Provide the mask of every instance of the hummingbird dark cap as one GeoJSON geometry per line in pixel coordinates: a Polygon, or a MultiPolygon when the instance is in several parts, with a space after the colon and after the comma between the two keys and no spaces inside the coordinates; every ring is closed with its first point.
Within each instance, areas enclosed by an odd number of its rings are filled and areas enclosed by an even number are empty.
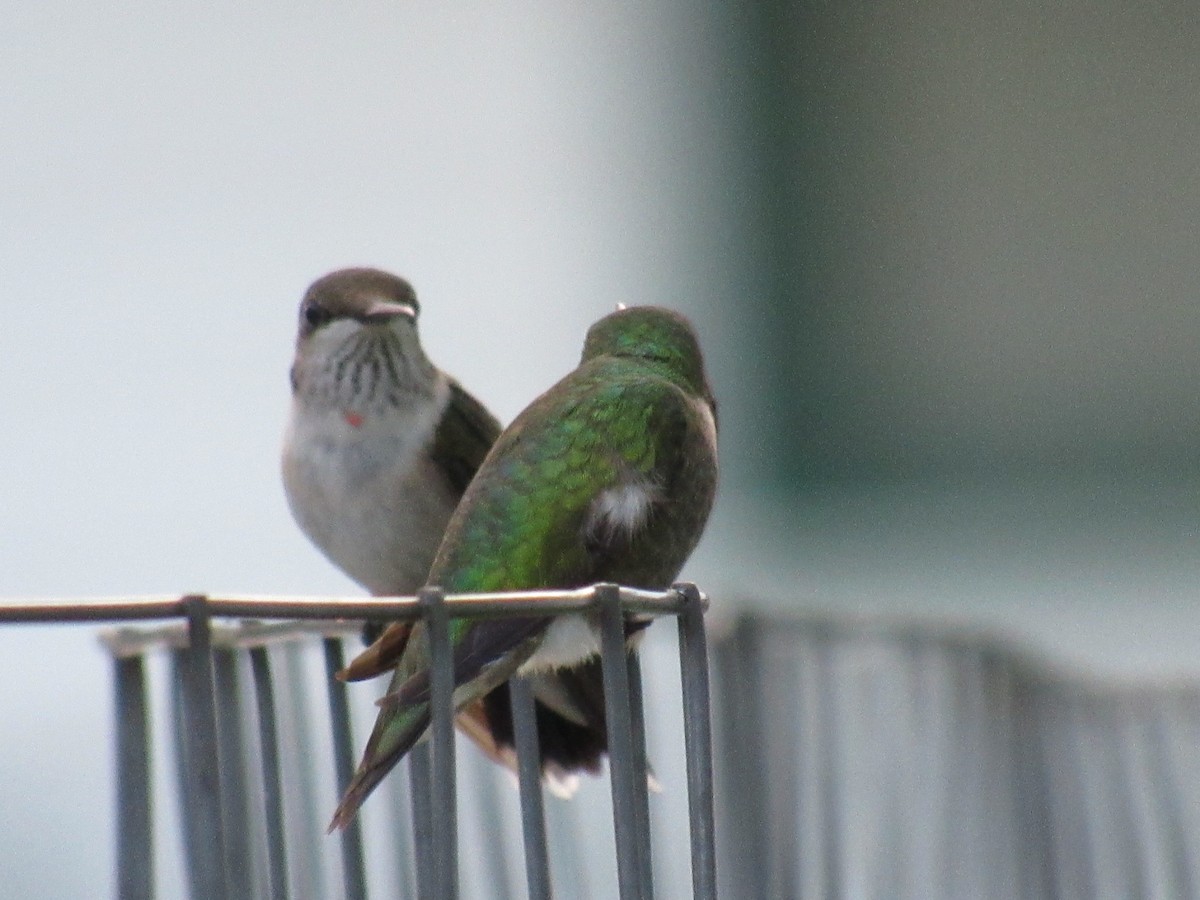
{"type": "Polygon", "coordinates": [[[373,320],[381,321],[398,314],[415,321],[421,310],[415,292],[409,281],[379,269],[358,267],[338,270],[320,278],[309,287],[300,303],[300,322],[299,335],[302,339],[326,322],[339,318],[350,318],[365,322],[373,320]]]}

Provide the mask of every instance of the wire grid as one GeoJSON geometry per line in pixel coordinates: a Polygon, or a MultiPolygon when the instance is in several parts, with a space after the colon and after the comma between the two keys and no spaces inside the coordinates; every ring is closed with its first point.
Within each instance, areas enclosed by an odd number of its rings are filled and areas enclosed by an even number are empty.
{"type": "MultiPolygon", "coordinates": [[[[0,605],[0,622],[168,621],[158,628],[115,628],[103,636],[113,657],[117,744],[117,888],[121,899],[154,897],[154,836],[147,654],[166,648],[171,655],[172,726],[176,742],[187,887],[194,900],[255,897],[290,899],[297,877],[288,873],[307,848],[290,846],[285,822],[278,707],[269,644],[319,638],[323,650],[337,789],[343,791],[352,774],[356,756],[347,686],[332,677],[345,663],[342,638],[359,630],[344,620],[425,620],[432,651],[432,739],[411,751],[407,776],[412,815],[411,844],[416,897],[458,897],[458,837],[449,619],[590,613],[600,626],[619,896],[651,900],[653,892],[647,773],[640,669],[636,655],[625,652],[624,615],[676,616],[678,626],[693,894],[699,898],[716,897],[712,762],[707,641],[703,617],[708,601],[693,584],[680,584],[660,593],[603,584],[579,590],[450,595],[429,587],[414,598],[337,599],[185,596],[0,605]],[[242,709],[236,680],[240,662],[248,665],[253,687],[253,712],[242,709]],[[260,770],[251,774],[262,790],[250,791],[244,765],[249,743],[255,744],[260,770]],[[265,857],[265,872],[255,873],[255,859],[265,857]],[[248,742],[245,723],[254,722],[253,739],[248,742]]],[[[530,898],[549,898],[552,894],[533,696],[523,679],[512,680],[512,700],[527,888],[530,898]]],[[[342,892],[350,900],[368,897],[361,816],[340,834],[342,892]]]]}

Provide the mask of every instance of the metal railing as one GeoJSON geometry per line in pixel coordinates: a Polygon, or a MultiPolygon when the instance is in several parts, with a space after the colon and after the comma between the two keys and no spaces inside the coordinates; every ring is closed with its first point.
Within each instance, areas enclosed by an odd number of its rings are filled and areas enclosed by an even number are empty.
{"type": "MultiPolygon", "coordinates": [[[[652,898],[651,840],[640,666],[636,655],[625,652],[625,615],[677,617],[693,892],[699,899],[716,897],[716,880],[708,650],[703,617],[708,601],[693,584],[680,584],[660,593],[603,584],[578,590],[449,595],[428,587],[415,598],[212,597],[202,595],[0,603],[0,622],[164,622],[156,627],[117,627],[102,636],[114,660],[117,766],[117,887],[120,898],[151,898],[155,892],[154,826],[147,654],[166,649],[172,657],[172,722],[179,760],[179,791],[188,888],[193,900],[255,897],[262,881],[271,900],[290,898],[278,711],[269,644],[319,637],[323,648],[337,790],[343,791],[353,773],[358,745],[353,741],[347,686],[332,676],[345,665],[343,637],[357,633],[359,621],[426,621],[431,649],[432,738],[409,753],[413,862],[418,897],[440,898],[458,896],[458,840],[450,619],[588,613],[600,627],[618,883],[621,900],[652,898]],[[261,809],[252,810],[243,761],[247,755],[235,680],[240,653],[249,658],[258,754],[261,809]],[[254,879],[252,855],[265,846],[266,878],[254,879]]],[[[549,898],[552,891],[533,696],[520,678],[511,683],[527,891],[531,898],[549,898]]],[[[367,875],[360,817],[340,833],[343,894],[350,900],[367,897],[367,875]]]]}

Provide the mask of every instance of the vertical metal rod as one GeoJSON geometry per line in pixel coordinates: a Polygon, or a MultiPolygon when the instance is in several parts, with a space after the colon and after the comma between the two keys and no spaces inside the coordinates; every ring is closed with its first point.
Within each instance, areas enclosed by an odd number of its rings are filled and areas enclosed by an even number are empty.
{"type": "Polygon", "coordinates": [[[215,694],[220,701],[216,703],[218,764],[221,775],[221,803],[225,840],[226,879],[231,893],[238,897],[254,894],[253,853],[251,846],[250,815],[244,758],[240,697],[236,670],[237,658],[234,649],[218,648],[212,654],[215,694]]]}
{"type": "Polygon", "coordinates": [[[535,701],[530,684],[523,678],[513,678],[509,682],[515,745],[517,752],[521,810],[528,895],[532,900],[551,900],[551,884],[547,851],[546,826],[541,781],[541,756],[538,738],[535,701]]]}
{"type": "Polygon", "coordinates": [[[190,785],[188,806],[183,813],[193,821],[195,842],[189,849],[195,861],[193,872],[197,880],[197,894],[207,900],[224,900],[228,895],[225,866],[225,845],[221,803],[216,714],[214,698],[211,647],[211,625],[205,596],[192,595],[182,599],[188,623],[189,644],[183,669],[184,736],[187,746],[185,755],[190,785]]]}
{"type": "Polygon", "coordinates": [[[189,650],[185,647],[171,651],[171,699],[169,711],[175,751],[175,774],[183,839],[184,862],[189,896],[199,896],[203,886],[202,876],[197,872],[197,860],[198,848],[208,839],[200,834],[197,819],[188,813],[192,806],[192,796],[195,791],[194,781],[189,763],[188,715],[184,685],[187,680],[188,658],[189,650]]]}
{"type": "Polygon", "coordinates": [[[430,649],[431,765],[430,793],[434,847],[435,894],[440,900],[454,900],[457,896],[457,832],[453,693],[455,688],[453,658],[450,636],[448,612],[440,588],[426,587],[417,595],[424,610],[430,649]]]}
{"type": "Polygon", "coordinates": [[[630,704],[634,757],[634,779],[636,787],[638,841],[640,850],[639,865],[646,900],[653,900],[653,870],[648,781],[649,766],[647,757],[643,691],[641,667],[637,652],[626,647],[626,659],[630,689],[630,704]]]}
{"type": "Polygon", "coordinates": [[[702,597],[695,584],[681,583],[674,586],[686,603],[678,621],[688,793],[693,895],[698,900],[715,900],[717,895],[712,738],[707,640],[704,626],[702,597]]]}
{"type": "Polygon", "coordinates": [[[433,818],[431,794],[432,789],[431,754],[428,741],[415,746],[409,753],[409,766],[412,819],[413,849],[416,871],[417,895],[420,900],[436,900],[435,883],[433,818]]]}
{"type": "Polygon", "coordinates": [[[152,809],[150,786],[151,773],[148,707],[146,697],[144,657],[114,658],[114,685],[117,725],[118,862],[118,897],[122,900],[150,900],[154,894],[152,809]]]}
{"type": "MultiPolygon", "coordinates": [[[[644,896],[638,830],[638,810],[634,740],[631,719],[630,690],[626,658],[624,626],[618,585],[600,584],[595,587],[601,630],[601,654],[610,759],[612,797],[618,868],[619,893],[621,900],[639,900],[644,896]]],[[[640,789],[645,790],[644,779],[640,789]]]]}
{"type": "MultiPolygon", "coordinates": [[[[334,761],[339,796],[345,792],[353,776],[355,766],[349,707],[346,684],[334,677],[345,665],[343,646],[340,638],[324,638],[323,643],[327,688],[333,734],[334,761]]],[[[341,832],[343,882],[346,900],[363,900],[367,897],[363,846],[360,819],[356,815],[341,832]]]]}
{"type": "Polygon", "coordinates": [[[289,895],[287,875],[286,844],[284,828],[282,788],[278,741],[277,718],[269,658],[265,646],[251,648],[249,654],[256,699],[263,782],[270,900],[288,900],[289,895]]]}

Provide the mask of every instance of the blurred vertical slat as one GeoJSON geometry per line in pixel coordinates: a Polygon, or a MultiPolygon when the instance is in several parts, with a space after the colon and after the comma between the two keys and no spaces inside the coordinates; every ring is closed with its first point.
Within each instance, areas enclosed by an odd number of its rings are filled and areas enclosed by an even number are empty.
{"type": "Polygon", "coordinates": [[[436,896],[434,884],[436,877],[433,822],[432,775],[432,757],[429,742],[416,745],[408,754],[411,797],[411,824],[418,900],[433,900],[436,896]]]}
{"type": "Polygon", "coordinates": [[[287,801],[284,810],[291,884],[317,898],[325,896],[322,886],[326,883],[324,817],[329,815],[329,798],[319,795],[316,768],[313,764],[312,744],[323,737],[313,726],[315,700],[306,677],[305,648],[295,642],[280,647],[281,677],[275,684],[279,717],[281,777],[287,801]]]}
{"type": "Polygon", "coordinates": [[[175,753],[175,765],[174,770],[176,789],[178,794],[185,868],[190,897],[198,897],[203,885],[203,875],[196,870],[200,859],[192,847],[199,847],[204,838],[198,833],[199,823],[197,818],[188,814],[194,789],[194,780],[190,763],[187,710],[184,692],[188,662],[188,649],[182,648],[171,651],[169,712],[175,753]]]}
{"type": "Polygon", "coordinates": [[[693,896],[698,900],[716,900],[716,865],[713,758],[707,640],[705,633],[701,595],[694,584],[679,584],[674,587],[683,596],[684,608],[678,619],[678,633],[688,794],[689,824],[693,896]]]}
{"type": "Polygon", "coordinates": [[[642,833],[636,791],[646,791],[645,779],[638,785],[624,626],[617,585],[597,585],[596,592],[601,630],[602,667],[606,707],[614,822],[616,837],[619,888],[621,900],[648,897],[651,887],[643,881],[642,848],[649,840],[649,833],[642,833]]]}
{"type": "Polygon", "coordinates": [[[206,597],[190,596],[184,600],[188,624],[188,642],[182,674],[183,732],[187,777],[189,786],[184,814],[194,825],[189,830],[188,854],[194,861],[191,871],[193,878],[193,900],[223,900],[228,897],[224,829],[221,800],[217,723],[213,687],[211,626],[206,597]]]}
{"type": "Polygon", "coordinates": [[[252,898],[260,894],[255,885],[248,783],[242,726],[241,701],[237,677],[237,652],[230,648],[216,648],[212,655],[214,689],[220,702],[215,704],[218,745],[218,763],[221,775],[221,804],[225,843],[226,877],[231,897],[252,898]]]}
{"type": "MultiPolygon", "coordinates": [[[[396,867],[393,874],[396,886],[396,894],[400,899],[417,897],[417,880],[415,864],[416,855],[412,814],[413,793],[409,766],[402,764],[397,766],[385,783],[389,805],[388,809],[394,833],[394,843],[386,849],[388,861],[396,867]]],[[[416,748],[410,754],[410,758],[421,748],[416,748]]]]}
{"type": "Polygon", "coordinates": [[[278,742],[277,717],[270,663],[266,647],[253,647],[249,652],[255,691],[264,795],[264,813],[268,861],[269,893],[271,900],[288,900],[289,894],[282,786],[278,742]]]}
{"type": "MultiPolygon", "coordinates": [[[[511,872],[516,872],[525,856],[521,845],[524,835],[518,836],[506,827],[506,813],[511,794],[510,773],[484,754],[472,751],[459,755],[459,777],[460,813],[465,809],[470,811],[481,840],[470,845],[473,849],[462,862],[462,872],[473,871],[476,886],[483,883],[489,896],[499,900],[512,900],[527,893],[515,888],[511,872]],[[518,849],[522,850],[520,859],[516,858],[518,849]]],[[[478,896],[478,891],[463,890],[465,896],[478,896]]],[[[517,753],[521,754],[521,739],[516,735],[517,753]]],[[[518,793],[523,789],[518,781],[518,793]]]]}
{"type": "MultiPolygon", "coordinates": [[[[334,762],[339,796],[345,792],[355,771],[355,753],[351,732],[347,686],[335,676],[346,666],[341,638],[325,638],[323,642],[326,682],[333,735],[334,762]]],[[[346,900],[366,900],[366,880],[360,816],[355,815],[340,833],[342,856],[343,883],[346,900]]]]}
{"type": "Polygon", "coordinates": [[[118,798],[117,849],[118,897],[122,900],[150,900],[154,894],[154,862],[153,811],[151,793],[151,753],[144,656],[138,654],[113,660],[115,704],[117,721],[117,794],[118,798]]]}
{"type": "Polygon", "coordinates": [[[529,682],[523,678],[512,678],[509,683],[515,744],[518,758],[520,798],[527,889],[530,900],[549,900],[552,895],[547,850],[545,814],[541,784],[541,762],[537,728],[535,700],[529,682]]]}
{"type": "Polygon", "coordinates": [[[728,635],[714,647],[714,671],[720,723],[717,770],[722,793],[721,813],[723,825],[717,841],[724,894],[735,896],[768,897],[766,881],[769,849],[769,824],[761,812],[767,808],[764,779],[767,765],[761,724],[762,700],[756,693],[763,689],[764,681],[759,659],[761,652],[758,621],[747,614],[736,618],[728,635]]]}
{"type": "Polygon", "coordinates": [[[635,650],[626,653],[627,678],[629,686],[630,724],[633,752],[633,780],[636,787],[634,798],[636,812],[639,853],[638,862],[641,882],[645,887],[647,899],[653,895],[653,867],[648,784],[648,762],[647,757],[642,676],[640,661],[635,650]]]}

